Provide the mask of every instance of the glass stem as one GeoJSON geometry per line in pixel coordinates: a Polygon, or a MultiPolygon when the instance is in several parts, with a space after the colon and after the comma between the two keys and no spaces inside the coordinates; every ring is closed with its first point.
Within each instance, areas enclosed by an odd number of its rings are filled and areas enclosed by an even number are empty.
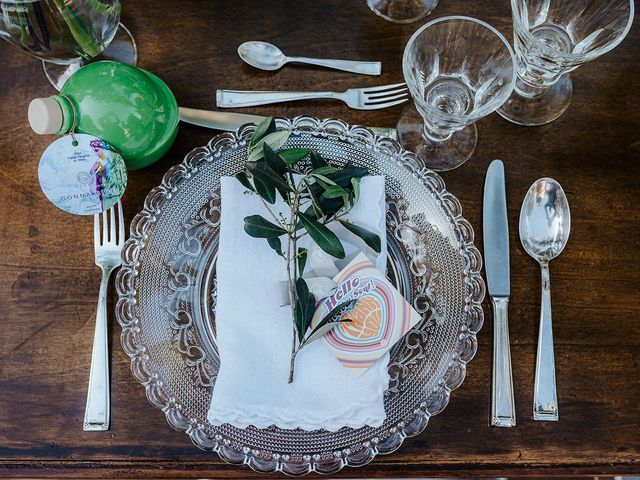
{"type": "Polygon", "coordinates": [[[518,72],[514,89],[518,95],[528,98],[533,98],[544,94],[549,89],[551,85],[541,85],[537,84],[533,76],[526,71],[522,74],[518,72]]]}
{"type": "Polygon", "coordinates": [[[429,142],[440,142],[448,140],[452,135],[454,133],[448,130],[437,129],[430,126],[425,122],[423,125],[422,135],[425,140],[429,142]]]}

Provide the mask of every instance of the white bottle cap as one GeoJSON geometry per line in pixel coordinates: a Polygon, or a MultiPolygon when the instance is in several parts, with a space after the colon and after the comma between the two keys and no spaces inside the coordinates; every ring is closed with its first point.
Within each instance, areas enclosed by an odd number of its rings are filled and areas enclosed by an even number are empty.
{"type": "Polygon", "coordinates": [[[49,97],[47,98],[36,98],[31,101],[28,110],[28,119],[31,127],[36,134],[55,134],[61,130],[63,123],[63,114],[61,106],[55,99],[49,97]]]}

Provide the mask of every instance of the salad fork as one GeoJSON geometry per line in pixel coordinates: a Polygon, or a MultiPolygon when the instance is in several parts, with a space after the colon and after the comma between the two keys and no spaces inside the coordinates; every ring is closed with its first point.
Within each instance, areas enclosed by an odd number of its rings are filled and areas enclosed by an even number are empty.
{"type": "Polygon", "coordinates": [[[102,276],[97,307],[95,331],[94,336],[86,406],[83,427],[83,431],[101,431],[108,430],[110,418],[110,399],[108,353],[107,320],[107,292],[109,279],[113,270],[121,265],[121,250],[125,239],[123,209],[119,200],[116,208],[112,207],[107,211],[94,215],[94,237],[95,263],[102,271],[102,276]]]}
{"type": "Polygon", "coordinates": [[[362,110],[370,110],[386,108],[406,102],[409,98],[407,87],[405,83],[345,90],[344,92],[332,92],[328,91],[320,92],[254,91],[226,90],[216,90],[216,103],[218,107],[230,108],[256,106],[290,101],[316,99],[333,99],[340,100],[347,104],[350,108],[362,110]]]}

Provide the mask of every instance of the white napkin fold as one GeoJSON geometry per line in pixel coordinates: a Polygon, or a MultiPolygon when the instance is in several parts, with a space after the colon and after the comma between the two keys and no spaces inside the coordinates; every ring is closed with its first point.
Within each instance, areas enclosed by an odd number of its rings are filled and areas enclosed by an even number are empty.
{"type": "MultiPolygon", "coordinates": [[[[380,426],[385,418],[383,395],[389,380],[387,369],[389,354],[383,355],[374,366],[357,379],[352,378],[321,342],[314,342],[300,350],[296,360],[294,382],[287,384],[292,336],[290,306],[280,307],[277,300],[278,281],[286,280],[285,260],[275,254],[264,239],[256,239],[247,235],[243,228],[245,216],[259,214],[269,219],[269,214],[256,195],[247,195],[244,188],[234,177],[222,177],[221,182],[221,220],[217,267],[216,333],[221,362],[207,419],[216,426],[226,422],[242,429],[251,424],[261,429],[273,425],[286,429],[300,428],[306,430],[326,429],[334,432],[343,427],[380,426]]],[[[374,262],[381,271],[385,271],[386,260],[385,209],[384,176],[371,176],[362,178],[360,198],[348,216],[351,221],[366,226],[380,235],[382,242],[382,252],[374,262]]],[[[273,210],[287,212],[288,208],[279,198],[273,210]]],[[[307,235],[301,242],[301,246],[309,246],[307,235]]]]}

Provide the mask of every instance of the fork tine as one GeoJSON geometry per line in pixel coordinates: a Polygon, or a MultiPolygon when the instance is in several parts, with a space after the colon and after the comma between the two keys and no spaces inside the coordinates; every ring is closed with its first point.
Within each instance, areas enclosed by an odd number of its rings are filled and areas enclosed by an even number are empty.
{"type": "Polygon", "coordinates": [[[109,242],[112,243],[116,243],[116,227],[115,208],[112,206],[109,210],[110,223],[109,226],[109,242]]]}
{"type": "Polygon", "coordinates": [[[100,217],[99,219],[100,214],[94,214],[94,248],[98,247],[101,243],[100,238],[100,217]]]}
{"type": "Polygon", "coordinates": [[[124,224],[124,217],[122,205],[121,201],[119,199],[118,204],[118,245],[123,245],[125,236],[124,229],[125,231],[124,224]]]}
{"type": "Polygon", "coordinates": [[[408,99],[408,97],[402,99],[387,103],[371,104],[366,105],[363,109],[371,110],[380,109],[394,106],[406,102],[408,99]]]}
{"type": "Polygon", "coordinates": [[[363,89],[364,93],[372,93],[379,92],[383,91],[400,87],[406,87],[406,83],[399,83],[397,84],[385,85],[363,89]]]}
{"type": "Polygon", "coordinates": [[[406,88],[402,88],[386,92],[384,92],[373,94],[364,94],[366,95],[368,99],[382,98],[390,96],[399,93],[404,93],[408,92],[407,88],[405,87],[406,88]]]}
{"type": "Polygon", "coordinates": [[[370,98],[365,101],[365,105],[372,105],[380,103],[387,103],[391,101],[403,98],[407,98],[408,96],[406,92],[397,95],[388,97],[370,98]]]}
{"type": "Polygon", "coordinates": [[[102,240],[101,244],[103,245],[107,243],[108,241],[108,222],[107,211],[103,211],[102,214],[102,240]]]}

